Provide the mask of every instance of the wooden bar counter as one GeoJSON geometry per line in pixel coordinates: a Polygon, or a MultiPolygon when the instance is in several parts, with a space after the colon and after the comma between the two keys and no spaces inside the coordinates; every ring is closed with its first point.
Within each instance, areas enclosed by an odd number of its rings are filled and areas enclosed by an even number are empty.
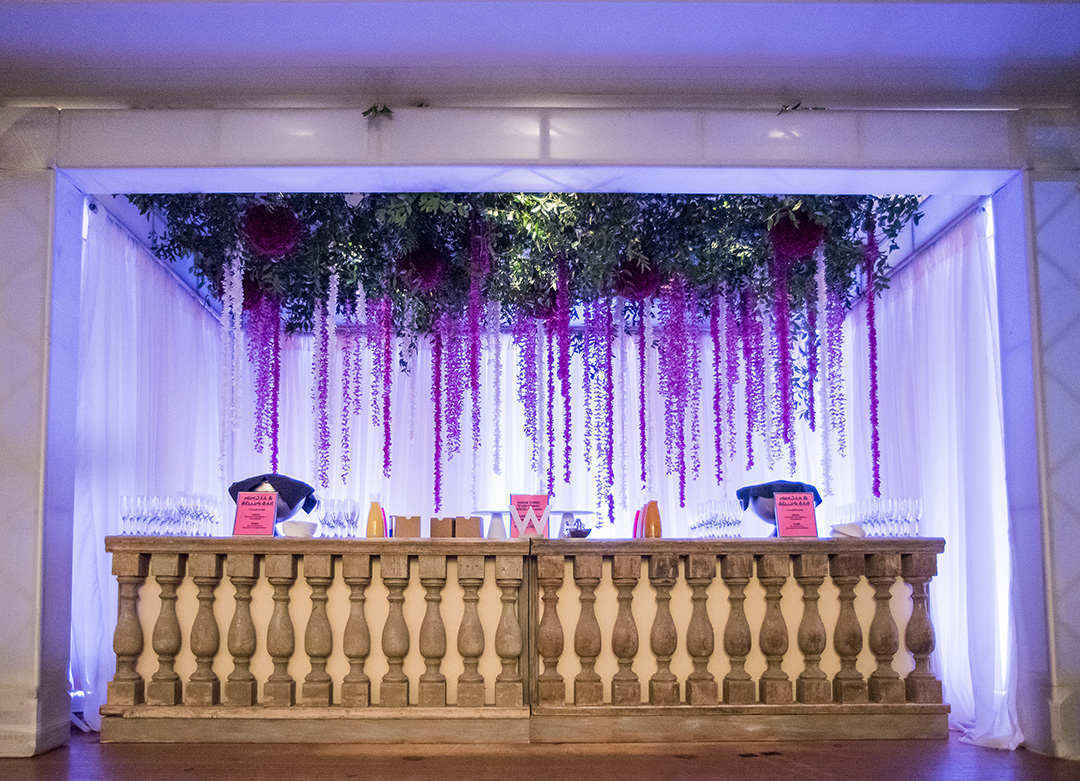
{"type": "Polygon", "coordinates": [[[466,540],[108,537],[120,597],[113,643],[118,662],[102,713],[103,742],[629,742],[771,739],[945,738],[948,709],[929,661],[935,640],[926,598],[944,540],[919,538],[818,540],[466,540]]]}

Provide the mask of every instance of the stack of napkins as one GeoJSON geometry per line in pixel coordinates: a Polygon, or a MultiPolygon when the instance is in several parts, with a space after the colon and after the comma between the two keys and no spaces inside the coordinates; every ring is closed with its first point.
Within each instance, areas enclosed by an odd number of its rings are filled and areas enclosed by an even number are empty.
{"type": "Polygon", "coordinates": [[[836,524],[831,526],[831,537],[865,537],[865,530],[858,524],[846,523],[848,524],[836,524]]]}

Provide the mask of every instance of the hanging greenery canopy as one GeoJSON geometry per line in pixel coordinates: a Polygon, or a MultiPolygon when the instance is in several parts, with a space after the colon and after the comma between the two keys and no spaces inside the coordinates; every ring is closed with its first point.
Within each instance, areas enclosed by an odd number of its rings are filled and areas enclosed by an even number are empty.
{"type": "MultiPolygon", "coordinates": [[[[646,485],[646,352],[655,348],[664,422],[667,473],[677,477],[682,501],[688,472],[700,471],[698,409],[703,386],[700,334],[705,323],[711,336],[715,477],[722,481],[725,460],[735,456],[734,385],[741,381],[747,414],[743,452],[749,470],[762,441],[771,465],[785,450],[791,471],[795,469],[794,420],[797,413],[821,429],[827,454],[830,431],[841,455],[844,451],[840,340],[844,313],[854,298],[872,289],[870,301],[888,287],[888,255],[905,223],[919,218],[915,196],[790,196],[653,194],[380,193],[376,194],[184,194],[127,196],[145,214],[155,213],[164,227],[152,237],[156,254],[167,260],[189,259],[201,284],[222,304],[232,390],[227,422],[235,429],[238,364],[245,343],[256,378],[256,449],[270,443],[270,469],[276,472],[281,329],[315,335],[314,412],[319,431],[316,459],[321,485],[329,484],[331,359],[341,339],[342,479],[348,475],[349,399],[360,397],[362,350],[372,357],[371,372],[383,395],[372,419],[384,429],[383,472],[389,477],[392,433],[390,401],[394,359],[407,363],[420,337],[432,340],[436,509],[443,462],[461,450],[463,412],[470,401],[473,452],[479,444],[481,355],[502,361],[497,334],[509,330],[518,354],[518,399],[525,411],[525,435],[534,443],[532,465],[553,491],[556,473],[554,396],[562,396],[563,478],[568,482],[571,468],[570,352],[583,356],[585,464],[597,464],[597,500],[613,513],[613,361],[626,362],[627,337],[637,337],[641,482],[646,485]]],[[[876,387],[876,335],[871,321],[870,370],[875,495],[879,492],[876,387]]]]}
{"type": "MultiPolygon", "coordinates": [[[[884,241],[891,244],[907,221],[917,214],[918,199],[913,196],[795,196],[658,194],[482,193],[302,194],[180,194],[127,196],[143,213],[157,213],[165,227],[152,239],[155,252],[165,260],[192,259],[195,274],[220,298],[224,267],[237,252],[245,254],[245,286],[250,300],[256,291],[271,292],[280,299],[288,331],[312,330],[315,302],[324,297],[331,273],[337,271],[342,304],[349,302],[361,285],[369,299],[392,295],[398,330],[429,333],[439,314],[462,311],[467,307],[473,240],[480,232],[490,244],[491,267],[482,287],[485,301],[499,301],[508,325],[517,314],[531,314],[550,306],[555,296],[558,257],[569,263],[569,292],[572,303],[634,291],[633,283],[648,276],[661,284],[680,274],[695,297],[753,286],[762,300],[773,296],[771,228],[813,226],[823,244],[828,284],[855,294],[856,271],[862,267],[865,221],[872,216],[884,241]]],[[[812,246],[788,267],[788,291],[793,309],[813,295],[812,246]]],[[[879,291],[888,285],[885,253],[877,267],[879,291]]]]}

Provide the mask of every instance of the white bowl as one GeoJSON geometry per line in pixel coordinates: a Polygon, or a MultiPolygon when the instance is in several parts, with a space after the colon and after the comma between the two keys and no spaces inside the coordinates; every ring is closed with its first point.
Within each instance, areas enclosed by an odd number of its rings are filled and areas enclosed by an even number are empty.
{"type": "Polygon", "coordinates": [[[314,536],[318,528],[318,524],[316,521],[297,519],[283,521],[281,525],[282,532],[284,536],[289,537],[309,538],[314,536]]]}

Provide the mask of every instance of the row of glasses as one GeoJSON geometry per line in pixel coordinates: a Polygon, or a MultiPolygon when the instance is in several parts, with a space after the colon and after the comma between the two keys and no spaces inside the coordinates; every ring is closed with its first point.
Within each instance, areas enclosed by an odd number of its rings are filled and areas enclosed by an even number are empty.
{"type": "Polygon", "coordinates": [[[703,502],[696,505],[694,516],[690,523],[690,529],[692,536],[700,538],[737,538],[741,536],[741,529],[743,510],[738,500],[723,499],[703,502]]]}
{"type": "Polygon", "coordinates": [[[842,523],[859,525],[867,537],[919,537],[919,527],[922,515],[922,500],[911,498],[871,498],[841,507],[838,512],[842,523]]]}
{"type": "Polygon", "coordinates": [[[121,534],[144,536],[211,536],[218,531],[220,520],[220,501],[215,497],[201,494],[184,493],[174,496],[143,496],[125,495],[121,497],[121,534]]]}
{"type": "Polygon", "coordinates": [[[323,501],[320,505],[321,518],[320,523],[321,532],[318,536],[336,538],[354,538],[359,536],[362,508],[359,502],[347,500],[332,499],[323,501]]]}

